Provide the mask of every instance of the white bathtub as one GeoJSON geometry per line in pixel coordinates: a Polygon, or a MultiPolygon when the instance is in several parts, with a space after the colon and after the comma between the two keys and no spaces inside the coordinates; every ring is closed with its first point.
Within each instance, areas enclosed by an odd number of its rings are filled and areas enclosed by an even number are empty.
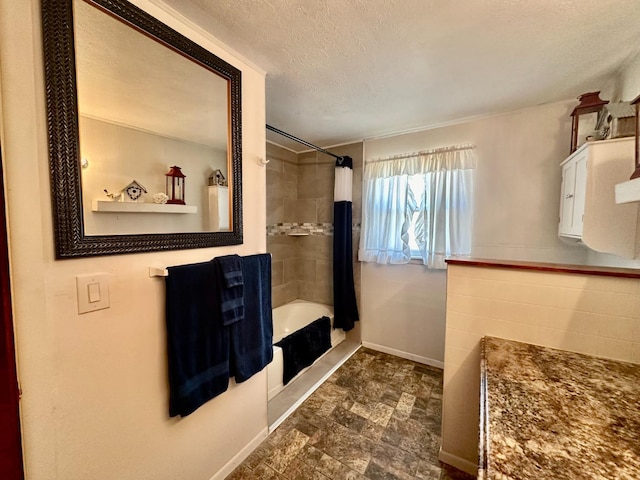
{"type": "MultiPolygon", "coordinates": [[[[300,300],[296,300],[287,304],[278,307],[273,310],[273,325],[274,329],[273,344],[288,335],[323,316],[328,316],[331,320],[332,327],[334,315],[332,306],[300,300]]],[[[273,360],[267,367],[268,389],[268,401],[284,389],[283,380],[283,356],[281,347],[274,346],[273,360]]],[[[332,349],[345,339],[345,332],[340,329],[336,330],[332,329],[331,338],[332,349]]],[[[303,373],[306,369],[298,374],[299,375],[303,373]]]]}

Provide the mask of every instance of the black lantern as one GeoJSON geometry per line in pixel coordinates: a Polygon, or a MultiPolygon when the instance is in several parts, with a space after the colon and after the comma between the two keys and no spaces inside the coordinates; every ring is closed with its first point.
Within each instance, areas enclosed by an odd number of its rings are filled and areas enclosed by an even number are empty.
{"type": "Polygon", "coordinates": [[[172,166],[167,174],[165,174],[166,180],[166,195],[169,197],[167,201],[168,204],[178,204],[185,205],[185,180],[186,176],[182,173],[180,167],[176,166],[172,166]]]}
{"type": "Polygon", "coordinates": [[[594,135],[599,116],[603,108],[603,106],[610,102],[602,100],[599,96],[600,91],[582,94],[578,98],[580,104],[574,108],[571,114],[572,120],[572,127],[571,148],[570,153],[572,153],[586,140],[586,136],[594,135]]]}
{"type": "Polygon", "coordinates": [[[640,95],[634,99],[631,103],[635,108],[635,170],[630,178],[630,179],[634,179],[640,177],[640,95]]]}

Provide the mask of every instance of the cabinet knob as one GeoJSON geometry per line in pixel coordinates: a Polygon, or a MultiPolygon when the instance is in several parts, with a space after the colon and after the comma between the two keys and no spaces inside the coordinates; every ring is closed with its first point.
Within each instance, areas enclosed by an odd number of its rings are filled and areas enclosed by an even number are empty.
{"type": "Polygon", "coordinates": [[[565,199],[569,199],[574,197],[574,195],[572,194],[567,194],[566,196],[565,194],[565,199]]]}

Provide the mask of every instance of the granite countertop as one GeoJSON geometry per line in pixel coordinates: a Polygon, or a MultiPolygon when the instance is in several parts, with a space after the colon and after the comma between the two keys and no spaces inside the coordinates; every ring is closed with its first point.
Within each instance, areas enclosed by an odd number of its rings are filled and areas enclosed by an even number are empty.
{"type": "Polygon", "coordinates": [[[538,480],[551,479],[640,479],[640,365],[627,363],[491,337],[484,337],[482,341],[479,479],[534,479],[538,480]]]}

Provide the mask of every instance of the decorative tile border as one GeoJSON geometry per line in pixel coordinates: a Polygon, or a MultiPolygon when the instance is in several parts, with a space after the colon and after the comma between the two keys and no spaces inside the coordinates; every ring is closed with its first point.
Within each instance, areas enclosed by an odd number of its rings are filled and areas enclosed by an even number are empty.
{"type": "Polygon", "coordinates": [[[333,223],[308,223],[287,222],[283,223],[278,223],[267,226],[267,234],[270,236],[289,235],[293,235],[297,234],[302,235],[319,235],[324,236],[333,235],[333,223]]]}
{"type": "MultiPolygon", "coordinates": [[[[307,235],[324,236],[332,236],[334,231],[333,223],[298,223],[294,222],[290,223],[286,222],[284,223],[278,223],[267,226],[267,236],[274,236],[289,235],[293,236],[298,235],[303,236],[307,235]]],[[[354,231],[360,231],[361,223],[354,223],[352,227],[354,231]]]]}

